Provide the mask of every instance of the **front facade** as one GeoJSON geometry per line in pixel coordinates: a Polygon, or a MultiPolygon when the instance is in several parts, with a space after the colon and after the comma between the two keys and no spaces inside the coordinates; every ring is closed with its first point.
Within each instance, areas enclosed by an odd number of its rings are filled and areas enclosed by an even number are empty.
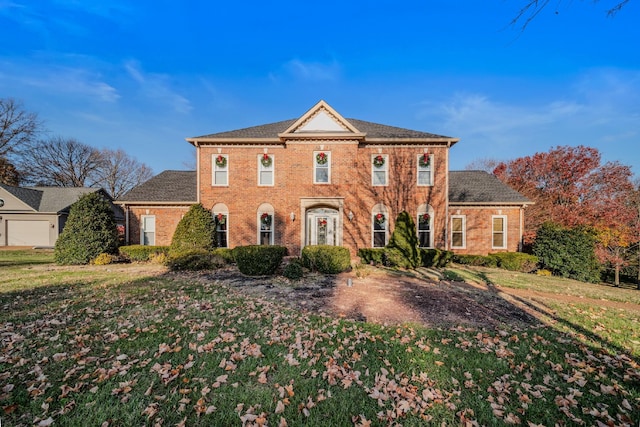
{"type": "MultiPolygon", "coordinates": [[[[450,192],[449,151],[459,139],[352,119],[345,119],[322,100],[298,119],[187,139],[197,150],[197,171],[182,173],[194,175],[195,201],[211,211],[215,218],[219,245],[225,247],[256,244],[274,244],[287,246],[290,254],[298,254],[303,246],[322,244],[346,246],[354,255],[360,247],[384,247],[389,241],[396,216],[402,211],[408,211],[414,219],[421,246],[427,248],[455,249],[451,242],[459,244],[459,235],[451,229],[461,225],[451,214],[450,192]]],[[[148,203],[143,184],[141,192],[126,195],[119,201],[128,213],[129,243],[145,243],[145,230],[152,228],[156,234],[153,244],[168,245],[176,223],[189,205],[185,197],[168,197],[164,200],[148,203]],[[165,222],[164,236],[160,237],[159,224],[165,222]]],[[[473,242],[467,233],[458,248],[462,252],[485,253],[518,249],[520,230],[505,234],[504,244],[499,246],[473,242]]],[[[520,195],[521,205],[502,206],[495,199],[492,206],[505,214],[504,228],[512,227],[513,215],[529,202],[520,195]]],[[[471,210],[466,206],[456,206],[456,212],[464,212],[468,221],[489,212],[471,210]]]]}

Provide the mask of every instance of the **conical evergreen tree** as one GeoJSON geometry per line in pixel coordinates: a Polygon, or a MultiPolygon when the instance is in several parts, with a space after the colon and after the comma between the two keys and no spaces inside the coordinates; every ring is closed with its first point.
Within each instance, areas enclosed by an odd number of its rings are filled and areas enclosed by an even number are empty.
{"type": "Polygon", "coordinates": [[[202,250],[211,251],[215,246],[215,223],[211,212],[203,207],[202,204],[196,204],[191,207],[178,224],[172,240],[169,253],[170,255],[192,250],[202,250]]]}
{"type": "Polygon", "coordinates": [[[421,263],[419,247],[419,241],[417,236],[415,224],[411,216],[405,210],[397,216],[395,223],[395,227],[387,247],[395,250],[401,254],[406,261],[404,267],[411,268],[417,268],[421,263]]]}

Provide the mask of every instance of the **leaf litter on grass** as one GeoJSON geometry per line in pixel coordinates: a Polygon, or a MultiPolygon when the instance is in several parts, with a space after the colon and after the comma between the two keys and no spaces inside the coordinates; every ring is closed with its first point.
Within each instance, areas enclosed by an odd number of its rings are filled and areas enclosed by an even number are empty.
{"type": "Polygon", "coordinates": [[[596,350],[544,327],[491,330],[467,326],[428,329],[415,325],[375,325],[289,309],[273,301],[226,287],[224,283],[191,274],[169,274],[165,277],[93,286],[101,292],[68,293],[47,303],[45,288],[23,297],[31,309],[2,314],[0,368],[2,419],[12,425],[133,425],[303,425],[374,425],[440,423],[474,425],[501,423],[513,425],[561,424],[592,425],[634,425],[640,412],[640,378],[638,362],[623,354],[612,354],[596,350]],[[28,304],[35,297],[41,304],[28,304]]]}

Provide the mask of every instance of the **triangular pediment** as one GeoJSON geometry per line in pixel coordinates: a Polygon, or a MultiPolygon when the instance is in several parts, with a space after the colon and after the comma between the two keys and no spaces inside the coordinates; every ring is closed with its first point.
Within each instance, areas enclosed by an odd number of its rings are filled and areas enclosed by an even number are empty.
{"type": "Polygon", "coordinates": [[[322,100],[313,107],[297,120],[286,130],[278,135],[283,140],[289,139],[328,138],[353,139],[364,139],[365,134],[360,131],[325,102],[322,100]]]}
{"type": "Polygon", "coordinates": [[[2,205],[0,208],[0,214],[4,211],[29,211],[36,212],[41,197],[41,193],[33,190],[18,187],[8,186],[0,186],[0,199],[2,199],[2,205]]]}

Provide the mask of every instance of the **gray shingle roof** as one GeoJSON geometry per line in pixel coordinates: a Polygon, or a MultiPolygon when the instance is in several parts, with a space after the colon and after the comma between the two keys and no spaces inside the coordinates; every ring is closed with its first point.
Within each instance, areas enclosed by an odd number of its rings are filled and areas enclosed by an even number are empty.
{"type": "MultiPolygon", "coordinates": [[[[386,125],[355,119],[346,119],[361,132],[366,133],[366,138],[449,138],[451,137],[386,125]]],[[[283,121],[240,129],[205,135],[194,137],[194,139],[205,138],[218,138],[222,139],[229,138],[237,139],[248,138],[270,138],[277,139],[279,133],[282,133],[290,127],[298,119],[291,119],[283,121]]]]}
{"type": "Polygon", "coordinates": [[[194,202],[197,200],[197,180],[196,171],[184,171],[168,170],[162,172],[140,185],[135,187],[118,199],[118,202],[194,202]]]}
{"type": "Polygon", "coordinates": [[[476,171],[450,171],[449,180],[449,203],[468,203],[477,204],[481,203],[494,204],[515,204],[532,203],[530,200],[499,180],[497,177],[484,171],[474,170],[476,171]]]}
{"type": "Polygon", "coordinates": [[[68,211],[70,206],[80,198],[80,197],[85,194],[102,190],[98,188],[78,187],[17,187],[0,184],[3,188],[38,212],[45,213],[56,213],[68,211]]]}

